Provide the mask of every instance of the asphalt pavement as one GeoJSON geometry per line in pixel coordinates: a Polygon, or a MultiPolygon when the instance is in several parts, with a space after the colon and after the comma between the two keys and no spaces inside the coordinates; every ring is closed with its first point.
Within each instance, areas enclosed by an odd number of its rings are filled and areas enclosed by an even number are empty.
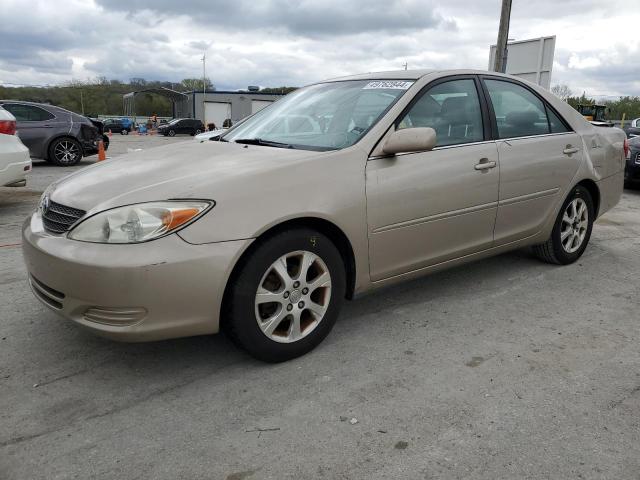
{"type": "MultiPolygon", "coordinates": [[[[640,190],[626,190],[620,205],[597,222],[589,248],[579,262],[564,268],[541,263],[524,251],[507,254],[390,288],[347,303],[331,335],[315,350],[302,358],[274,366],[252,360],[221,335],[142,344],[122,344],[98,338],[63,320],[42,306],[30,293],[21,256],[19,227],[48,183],[73,170],[36,164],[26,189],[0,189],[0,479],[401,479],[467,478],[640,479],[640,190]]],[[[113,136],[110,156],[171,141],[191,141],[190,136],[174,139],[113,136]]]]}

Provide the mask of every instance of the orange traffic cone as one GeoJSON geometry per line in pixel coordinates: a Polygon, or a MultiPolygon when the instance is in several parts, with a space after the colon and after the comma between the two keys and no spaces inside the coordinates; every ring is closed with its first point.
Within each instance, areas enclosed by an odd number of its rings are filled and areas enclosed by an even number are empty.
{"type": "Polygon", "coordinates": [[[100,140],[98,144],[98,161],[102,161],[106,160],[106,155],[104,147],[104,141],[102,140],[100,140]]]}

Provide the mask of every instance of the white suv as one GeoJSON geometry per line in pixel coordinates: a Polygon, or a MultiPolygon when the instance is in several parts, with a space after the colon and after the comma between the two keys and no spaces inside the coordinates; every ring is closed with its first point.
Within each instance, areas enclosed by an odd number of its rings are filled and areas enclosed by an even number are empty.
{"type": "Polygon", "coordinates": [[[11,113],[0,107],[0,187],[7,186],[16,187],[25,186],[27,173],[31,170],[32,166],[29,151],[16,134],[16,119],[11,113]]]}

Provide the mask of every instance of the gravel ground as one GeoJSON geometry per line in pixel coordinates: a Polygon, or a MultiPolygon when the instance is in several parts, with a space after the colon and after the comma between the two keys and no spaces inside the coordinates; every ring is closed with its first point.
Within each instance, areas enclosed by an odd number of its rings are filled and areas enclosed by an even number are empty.
{"type": "MultiPolygon", "coordinates": [[[[37,302],[28,289],[19,246],[19,227],[48,183],[73,169],[36,165],[27,189],[0,190],[0,479],[19,479],[288,479],[549,478],[640,479],[640,311],[640,191],[626,191],[620,205],[597,223],[590,246],[580,262],[564,268],[542,264],[523,251],[504,255],[387,289],[347,304],[331,335],[310,355],[281,365],[264,365],[237,350],[222,336],[183,339],[149,344],[121,344],[97,338],[55,316],[37,302]]],[[[166,142],[191,140],[113,136],[111,155],[166,142]]]]}

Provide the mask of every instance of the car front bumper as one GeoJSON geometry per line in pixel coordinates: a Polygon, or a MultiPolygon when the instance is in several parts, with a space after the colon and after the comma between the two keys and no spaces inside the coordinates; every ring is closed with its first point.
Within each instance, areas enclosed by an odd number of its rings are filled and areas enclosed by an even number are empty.
{"type": "Polygon", "coordinates": [[[126,245],[112,245],[81,242],[46,233],[43,229],[40,215],[36,213],[23,224],[23,254],[29,274],[29,281],[34,294],[43,304],[58,314],[102,336],[122,341],[149,341],[188,336],[217,333],[219,329],[219,317],[224,289],[235,262],[252,240],[244,240],[198,245],[188,244],[177,233],[146,243],[126,245]]]}

